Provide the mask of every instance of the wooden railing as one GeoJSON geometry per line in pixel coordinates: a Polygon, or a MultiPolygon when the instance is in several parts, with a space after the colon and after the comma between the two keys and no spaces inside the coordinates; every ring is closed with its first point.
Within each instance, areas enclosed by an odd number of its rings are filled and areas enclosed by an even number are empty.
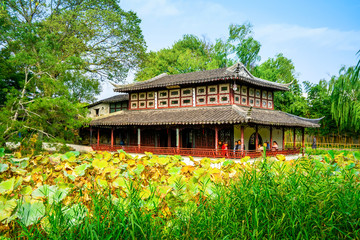
{"type": "MultiPolygon", "coordinates": [[[[239,159],[248,156],[252,158],[260,157],[262,154],[262,152],[253,150],[244,150],[246,151],[237,150],[239,151],[229,150],[197,148],[186,148],[166,147],[140,146],[131,146],[109,145],[101,144],[99,145],[90,145],[94,150],[103,151],[115,151],[121,149],[129,153],[141,153],[150,152],[154,154],[161,155],[179,155],[186,156],[203,157],[220,158],[224,158],[239,159]]],[[[290,149],[272,151],[268,150],[266,153],[267,156],[274,156],[278,154],[289,155],[296,154],[300,154],[300,149],[294,148],[296,149],[288,148],[290,149]]]]}
{"type": "MultiPolygon", "coordinates": [[[[317,143],[316,146],[317,148],[322,149],[329,149],[350,150],[360,150],[360,144],[356,144],[340,143],[317,143]]],[[[293,142],[286,142],[285,145],[287,147],[293,147],[293,142]]],[[[307,147],[312,147],[312,142],[306,142],[305,145],[307,147]]],[[[301,147],[302,143],[300,142],[296,142],[296,148],[301,147]]]]}

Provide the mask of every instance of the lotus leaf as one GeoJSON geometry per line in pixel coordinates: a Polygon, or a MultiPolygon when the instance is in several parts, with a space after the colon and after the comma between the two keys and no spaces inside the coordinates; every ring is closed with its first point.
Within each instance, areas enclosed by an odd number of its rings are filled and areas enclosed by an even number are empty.
{"type": "Polygon", "coordinates": [[[80,165],[76,167],[75,167],[73,172],[78,176],[84,176],[85,174],[86,169],[90,166],[90,165],[86,163],[81,165],[80,165]]]}
{"type": "Polygon", "coordinates": [[[7,171],[9,169],[9,165],[7,164],[1,164],[0,162],[0,173],[7,171]]]}
{"type": "Polygon", "coordinates": [[[8,200],[4,199],[2,202],[0,199],[0,222],[4,221],[6,219],[10,218],[10,215],[11,217],[13,211],[17,205],[17,201],[16,199],[12,199],[8,200]]]}
{"type": "Polygon", "coordinates": [[[92,166],[97,169],[102,169],[108,166],[108,162],[106,160],[102,160],[96,159],[92,162],[92,166]]]}
{"type": "Polygon", "coordinates": [[[5,181],[2,181],[0,184],[0,194],[8,194],[12,192],[14,188],[15,181],[15,177],[12,177],[12,178],[5,181]]]}
{"type": "Polygon", "coordinates": [[[122,187],[125,188],[127,187],[126,183],[126,179],[125,178],[120,176],[121,177],[117,177],[113,182],[113,186],[116,188],[122,187]]]}
{"type": "Polygon", "coordinates": [[[144,165],[140,164],[139,163],[134,171],[134,173],[138,175],[142,173],[144,171],[145,167],[144,165]]]}
{"type": "Polygon", "coordinates": [[[281,161],[285,161],[286,159],[287,158],[283,155],[281,154],[277,154],[279,155],[276,155],[276,158],[281,161]]]}
{"type": "Polygon", "coordinates": [[[171,175],[175,175],[179,174],[182,168],[183,167],[171,167],[168,171],[169,174],[171,175]]]}
{"type": "Polygon", "coordinates": [[[19,208],[18,213],[17,211],[17,216],[24,225],[27,226],[34,224],[41,218],[44,216],[45,212],[45,208],[44,204],[40,201],[32,201],[31,203],[29,202],[24,202],[19,208]]]}

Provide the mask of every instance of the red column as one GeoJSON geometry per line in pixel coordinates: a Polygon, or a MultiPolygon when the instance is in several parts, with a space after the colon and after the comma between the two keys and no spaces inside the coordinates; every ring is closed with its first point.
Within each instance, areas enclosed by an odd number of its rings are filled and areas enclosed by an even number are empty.
{"type": "Polygon", "coordinates": [[[218,128],[219,127],[215,126],[215,150],[218,150],[218,128]]]}
{"type": "Polygon", "coordinates": [[[255,142],[256,148],[255,149],[259,148],[258,147],[258,143],[259,145],[258,140],[258,127],[256,124],[256,137],[255,142]]]}
{"type": "Polygon", "coordinates": [[[304,156],[305,150],[305,132],[303,127],[302,130],[302,145],[303,151],[302,152],[302,156],[304,156]]]}
{"type": "Polygon", "coordinates": [[[241,126],[241,150],[245,150],[244,147],[244,126],[241,126]]]}
{"type": "Polygon", "coordinates": [[[140,150],[141,142],[141,131],[139,127],[137,130],[137,139],[138,147],[140,150]]]}
{"type": "Polygon", "coordinates": [[[97,131],[97,145],[101,144],[100,143],[100,128],[98,128],[97,131]]]}
{"type": "Polygon", "coordinates": [[[114,134],[114,130],[112,127],[111,130],[111,147],[113,147],[114,143],[114,135],[113,132],[114,134]]]}
{"type": "Polygon", "coordinates": [[[233,86],[232,88],[230,83],[230,104],[234,104],[234,93],[233,86]]]}
{"type": "Polygon", "coordinates": [[[270,126],[270,151],[272,148],[273,141],[272,134],[272,126],[270,126]]]}
{"type": "Polygon", "coordinates": [[[285,130],[283,126],[282,131],[282,140],[283,144],[282,147],[283,145],[283,150],[285,150],[285,130]]]}
{"type": "Polygon", "coordinates": [[[296,146],[296,129],[294,126],[293,133],[293,147],[295,150],[296,146]]]}
{"type": "Polygon", "coordinates": [[[167,129],[168,135],[168,147],[171,147],[171,130],[169,129],[167,129]]]}
{"type": "Polygon", "coordinates": [[[179,128],[176,128],[176,147],[178,152],[179,152],[180,144],[180,132],[179,128]]]}

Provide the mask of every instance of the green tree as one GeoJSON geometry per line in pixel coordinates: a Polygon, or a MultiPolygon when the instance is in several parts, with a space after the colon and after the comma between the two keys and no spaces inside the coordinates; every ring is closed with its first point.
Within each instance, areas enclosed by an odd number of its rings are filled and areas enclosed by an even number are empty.
{"type": "Polygon", "coordinates": [[[230,66],[239,61],[246,65],[248,68],[253,66],[260,58],[258,54],[261,46],[259,42],[253,39],[252,34],[252,26],[248,23],[240,25],[229,25],[229,36],[227,40],[220,39],[216,39],[215,44],[203,40],[196,36],[192,35],[184,35],[183,38],[173,44],[172,48],[165,48],[158,51],[151,51],[147,53],[145,59],[141,65],[139,70],[135,75],[135,80],[140,81],[147,80],[162,73],[175,74],[214,69],[230,66]]]}
{"type": "Polygon", "coordinates": [[[145,59],[140,66],[140,70],[135,74],[138,81],[150,79],[162,73],[175,74],[191,72],[211,69],[211,56],[212,46],[207,44],[206,42],[193,35],[184,35],[182,39],[174,43],[174,45],[170,48],[165,48],[158,51],[151,51],[147,53],[145,59]]]}
{"type": "Polygon", "coordinates": [[[359,132],[360,128],[360,81],[358,71],[359,73],[359,63],[355,68],[353,67],[345,68],[347,67],[342,67],[339,72],[339,76],[333,76],[330,81],[331,97],[331,112],[340,130],[350,130],[353,132],[359,132]]]}
{"type": "Polygon", "coordinates": [[[318,84],[312,83],[305,81],[303,84],[305,90],[307,94],[307,98],[306,98],[309,108],[309,110],[306,116],[308,118],[318,118],[325,117],[321,122],[321,128],[306,129],[312,135],[317,135],[328,136],[333,134],[337,135],[339,134],[338,129],[334,120],[331,113],[331,93],[329,83],[325,80],[320,80],[318,84]]]}
{"type": "Polygon", "coordinates": [[[249,69],[254,66],[260,60],[260,56],[258,54],[262,45],[252,37],[252,25],[249,23],[245,23],[241,25],[237,25],[231,24],[229,27],[229,37],[227,41],[228,46],[230,51],[236,55],[235,61],[240,61],[249,69]]]}
{"type": "Polygon", "coordinates": [[[298,82],[294,66],[292,61],[281,54],[277,54],[274,58],[270,58],[258,66],[255,67],[252,72],[254,76],[271,81],[285,84],[290,83],[290,91],[282,92],[275,92],[274,97],[274,107],[279,110],[301,116],[306,116],[308,113],[308,108],[305,97],[302,95],[302,91],[301,87],[298,82]]]}
{"type": "Polygon", "coordinates": [[[1,76],[0,83],[7,83],[14,78],[10,76],[16,73],[20,74],[23,78],[15,88],[8,93],[5,105],[1,110],[3,114],[0,120],[0,139],[9,139],[21,132],[37,131],[48,137],[71,139],[71,130],[79,126],[85,120],[84,111],[79,101],[91,101],[93,95],[99,92],[99,82],[108,79],[118,82],[125,78],[129,70],[138,66],[141,61],[145,51],[145,43],[139,26],[140,20],[133,11],[123,11],[115,0],[55,0],[51,1],[41,0],[9,0],[4,3],[4,7],[0,9],[0,40],[1,60],[0,64],[8,66],[9,72],[5,76],[1,76]]]}

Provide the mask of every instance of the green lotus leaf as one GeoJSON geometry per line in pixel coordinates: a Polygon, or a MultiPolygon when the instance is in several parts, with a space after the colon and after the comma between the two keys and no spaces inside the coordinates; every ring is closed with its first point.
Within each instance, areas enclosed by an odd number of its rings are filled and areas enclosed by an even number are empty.
{"type": "Polygon", "coordinates": [[[85,175],[85,172],[88,167],[90,167],[90,164],[85,163],[85,164],[80,165],[76,167],[75,168],[73,172],[78,176],[82,176],[85,175]]]}
{"type": "Polygon", "coordinates": [[[4,172],[8,170],[9,166],[8,164],[1,164],[0,162],[0,173],[4,172]]]}
{"type": "Polygon", "coordinates": [[[28,195],[32,194],[33,191],[31,186],[24,186],[26,187],[22,187],[22,189],[20,191],[21,194],[24,195],[28,195]]]}
{"type": "Polygon", "coordinates": [[[360,152],[358,151],[353,153],[354,158],[358,161],[360,161],[360,152]]]}
{"type": "Polygon", "coordinates": [[[171,175],[175,175],[179,174],[182,168],[183,167],[171,167],[168,171],[169,174],[171,175]]]}
{"type": "Polygon", "coordinates": [[[126,179],[123,177],[120,177],[116,178],[113,182],[113,186],[116,188],[122,187],[125,188],[127,187],[126,183],[126,179]]]}
{"type": "Polygon", "coordinates": [[[159,157],[157,160],[158,163],[162,165],[165,165],[169,163],[170,159],[167,157],[159,157]]]}
{"type": "Polygon", "coordinates": [[[193,174],[196,179],[197,177],[197,179],[201,177],[204,173],[206,170],[207,169],[199,168],[195,170],[194,170],[193,174]]]}
{"type": "Polygon", "coordinates": [[[112,179],[116,177],[120,174],[120,170],[118,169],[112,169],[114,170],[110,172],[110,178],[112,179]]]}
{"type": "Polygon", "coordinates": [[[134,173],[138,175],[141,174],[142,171],[144,171],[145,167],[144,165],[140,164],[139,163],[134,171],[134,173]]]}
{"type": "Polygon", "coordinates": [[[23,180],[24,179],[20,176],[16,178],[14,185],[14,189],[16,189],[22,184],[23,180]]]}
{"type": "Polygon", "coordinates": [[[87,208],[84,205],[80,204],[75,204],[68,208],[63,208],[62,210],[65,216],[68,220],[67,222],[71,223],[72,225],[76,225],[81,223],[86,216],[88,212],[87,208]]]}
{"type": "Polygon", "coordinates": [[[26,226],[28,226],[37,223],[39,219],[43,217],[45,213],[45,208],[44,204],[40,201],[33,201],[32,203],[28,202],[24,202],[19,208],[17,215],[21,222],[26,226]]]}
{"type": "Polygon", "coordinates": [[[223,167],[232,166],[230,165],[234,164],[234,161],[232,160],[227,160],[223,163],[223,167]]]}
{"type": "Polygon", "coordinates": [[[52,186],[44,185],[42,186],[41,186],[32,192],[32,194],[31,194],[33,198],[40,198],[44,197],[47,198],[50,204],[54,202],[59,202],[64,199],[67,195],[69,190],[68,188],[61,188],[61,190],[58,186],[54,185],[52,186]]]}
{"type": "Polygon", "coordinates": [[[21,168],[11,167],[11,171],[19,175],[25,175],[27,172],[27,170],[21,168]]]}
{"type": "Polygon", "coordinates": [[[17,200],[15,199],[10,199],[12,200],[8,200],[0,201],[0,222],[1,222],[6,219],[10,218],[10,215],[11,217],[13,211],[17,205],[17,200]]]}
{"type": "Polygon", "coordinates": [[[92,165],[93,167],[98,169],[102,169],[108,166],[108,162],[106,160],[102,160],[96,159],[92,162],[92,165]]]}
{"type": "Polygon", "coordinates": [[[0,148],[0,157],[4,157],[5,155],[5,149],[4,148],[0,148]]]}
{"type": "Polygon", "coordinates": [[[12,178],[5,181],[2,181],[0,184],[0,194],[7,194],[12,192],[14,188],[15,181],[15,177],[12,178]]]}
{"type": "Polygon", "coordinates": [[[101,187],[106,188],[104,187],[108,187],[108,182],[105,180],[101,179],[97,179],[97,184],[101,187]]]}
{"type": "Polygon", "coordinates": [[[64,175],[65,176],[72,180],[73,181],[75,181],[76,177],[74,175],[68,174],[65,170],[63,171],[64,175]]]}

